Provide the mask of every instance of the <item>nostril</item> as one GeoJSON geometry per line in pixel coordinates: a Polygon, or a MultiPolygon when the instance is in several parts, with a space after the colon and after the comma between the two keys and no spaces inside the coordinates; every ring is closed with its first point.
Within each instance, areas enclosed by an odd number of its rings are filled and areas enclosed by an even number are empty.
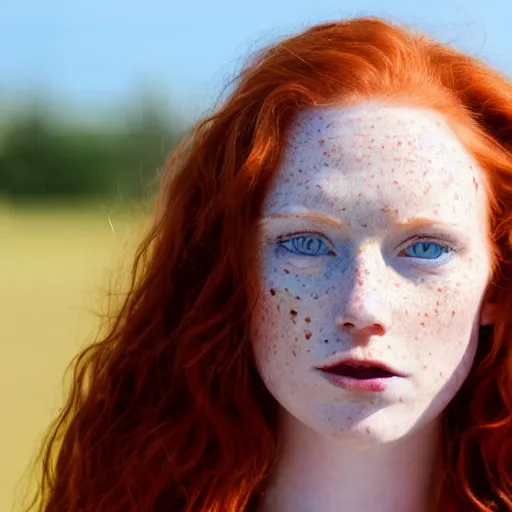
{"type": "Polygon", "coordinates": [[[357,331],[362,333],[366,333],[368,335],[374,335],[381,336],[385,334],[385,330],[383,326],[379,323],[374,323],[369,325],[357,327],[353,322],[347,321],[341,321],[337,322],[338,326],[342,329],[349,332],[357,331]]]}
{"type": "Polygon", "coordinates": [[[376,323],[371,326],[371,329],[376,335],[381,336],[385,334],[385,330],[383,326],[380,324],[376,323]]]}

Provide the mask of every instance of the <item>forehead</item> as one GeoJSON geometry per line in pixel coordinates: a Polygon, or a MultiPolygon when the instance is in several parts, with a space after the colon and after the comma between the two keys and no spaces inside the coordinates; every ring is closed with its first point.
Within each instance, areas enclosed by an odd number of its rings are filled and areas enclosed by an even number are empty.
{"type": "MultiPolygon", "coordinates": [[[[442,116],[435,112],[414,108],[367,104],[357,106],[326,109],[312,109],[302,112],[291,126],[282,163],[267,202],[267,209],[292,209],[299,205],[306,208],[322,206],[328,213],[336,215],[350,207],[356,213],[356,207],[390,209],[407,216],[414,207],[416,214],[448,216],[458,213],[461,217],[475,208],[477,200],[483,193],[481,170],[442,116]]],[[[481,215],[482,203],[474,214],[481,215]]]]}

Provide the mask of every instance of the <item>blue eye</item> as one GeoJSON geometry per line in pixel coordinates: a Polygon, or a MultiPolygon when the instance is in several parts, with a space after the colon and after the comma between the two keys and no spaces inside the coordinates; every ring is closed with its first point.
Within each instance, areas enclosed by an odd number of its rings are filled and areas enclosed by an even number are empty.
{"type": "Polygon", "coordinates": [[[280,241],[278,246],[282,247],[292,253],[304,256],[319,256],[332,254],[332,252],[321,237],[310,235],[299,235],[280,241]]]}
{"type": "Polygon", "coordinates": [[[420,241],[411,245],[405,249],[404,254],[409,257],[421,259],[432,260],[437,260],[444,256],[449,254],[453,252],[453,248],[441,244],[436,242],[426,241],[420,241]]]}

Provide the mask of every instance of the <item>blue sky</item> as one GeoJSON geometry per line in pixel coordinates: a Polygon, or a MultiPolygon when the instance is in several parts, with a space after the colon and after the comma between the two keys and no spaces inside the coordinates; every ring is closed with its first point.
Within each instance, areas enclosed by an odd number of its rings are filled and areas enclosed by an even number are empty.
{"type": "Polygon", "coordinates": [[[481,57],[512,76],[512,29],[512,0],[263,0],[171,0],[161,1],[101,0],[75,1],[39,0],[0,0],[0,97],[5,101],[37,88],[43,90],[49,99],[85,112],[93,112],[128,100],[138,91],[152,89],[168,100],[175,110],[200,111],[211,106],[222,89],[250,53],[262,46],[317,22],[359,15],[376,15],[413,25],[443,40],[481,57]]]}

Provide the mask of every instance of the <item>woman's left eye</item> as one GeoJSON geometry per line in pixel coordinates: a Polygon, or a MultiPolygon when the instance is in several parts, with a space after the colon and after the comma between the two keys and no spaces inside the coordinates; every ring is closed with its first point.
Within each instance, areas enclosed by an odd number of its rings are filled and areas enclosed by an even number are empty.
{"type": "Polygon", "coordinates": [[[447,256],[455,250],[451,247],[437,242],[429,241],[419,241],[407,247],[403,252],[406,257],[429,260],[438,260],[447,256]]]}
{"type": "Polygon", "coordinates": [[[279,246],[294,254],[305,256],[314,256],[329,255],[333,253],[321,237],[312,235],[300,235],[292,237],[277,242],[279,246]]]}

